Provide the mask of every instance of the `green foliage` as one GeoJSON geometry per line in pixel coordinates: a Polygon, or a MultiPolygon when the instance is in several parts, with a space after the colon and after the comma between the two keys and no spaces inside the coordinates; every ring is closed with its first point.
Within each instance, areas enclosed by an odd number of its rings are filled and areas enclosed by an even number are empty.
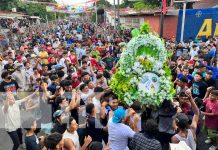
{"type": "Polygon", "coordinates": [[[140,28],[140,33],[143,34],[148,34],[150,32],[150,28],[148,22],[144,23],[140,28]]]}
{"type": "Polygon", "coordinates": [[[111,4],[106,0],[99,0],[97,3],[97,7],[100,8],[106,8],[111,7],[111,4]]]}
{"type": "MultiPolygon", "coordinates": [[[[44,19],[45,20],[47,14],[48,20],[54,20],[55,18],[55,14],[51,12],[47,12],[46,9],[46,5],[41,4],[25,3],[18,0],[3,0],[3,2],[1,2],[0,9],[0,10],[5,11],[11,11],[13,7],[14,8],[17,8],[17,12],[21,12],[29,15],[33,15],[38,16],[44,19]]],[[[38,1],[47,2],[53,2],[53,0],[40,0],[38,1]]],[[[62,16],[62,15],[57,13],[57,16],[62,16]]]]}
{"type": "Polygon", "coordinates": [[[159,51],[154,50],[154,48],[152,46],[148,47],[143,46],[139,47],[136,55],[138,56],[146,54],[147,55],[154,57],[158,57],[159,53],[159,51]]]}
{"type": "Polygon", "coordinates": [[[127,0],[123,0],[123,2],[120,6],[120,8],[127,8],[128,7],[133,8],[133,6],[134,2],[132,1],[127,0]]]}
{"type": "Polygon", "coordinates": [[[153,9],[157,6],[156,5],[148,4],[150,3],[145,3],[142,1],[137,1],[139,2],[135,2],[133,5],[134,9],[138,11],[146,10],[153,9]]]}

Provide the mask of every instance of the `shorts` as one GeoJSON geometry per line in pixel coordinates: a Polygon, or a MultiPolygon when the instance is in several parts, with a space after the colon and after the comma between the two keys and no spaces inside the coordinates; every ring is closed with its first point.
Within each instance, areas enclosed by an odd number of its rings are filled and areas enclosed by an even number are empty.
{"type": "Polygon", "coordinates": [[[41,123],[41,131],[46,134],[48,135],[52,133],[51,132],[53,125],[52,123],[47,123],[45,124],[41,123]]]}

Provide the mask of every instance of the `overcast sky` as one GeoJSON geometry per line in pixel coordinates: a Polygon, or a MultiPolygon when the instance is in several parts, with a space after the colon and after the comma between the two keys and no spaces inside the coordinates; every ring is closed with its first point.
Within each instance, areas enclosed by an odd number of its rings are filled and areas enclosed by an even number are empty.
{"type": "MultiPolygon", "coordinates": [[[[108,1],[113,5],[114,4],[114,0],[106,0],[108,1]]],[[[115,1],[117,5],[118,0],[115,0],[115,1]]],[[[120,0],[120,4],[121,4],[123,0],[120,0]]]]}

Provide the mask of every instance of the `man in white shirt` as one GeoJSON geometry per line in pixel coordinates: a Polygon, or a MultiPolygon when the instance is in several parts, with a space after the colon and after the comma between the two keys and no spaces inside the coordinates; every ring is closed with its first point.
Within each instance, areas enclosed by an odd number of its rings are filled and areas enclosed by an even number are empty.
{"type": "Polygon", "coordinates": [[[198,47],[195,45],[191,46],[193,47],[190,51],[191,60],[193,60],[193,59],[197,54],[198,56],[198,47]]]}
{"type": "Polygon", "coordinates": [[[122,123],[123,120],[125,116],[125,110],[122,108],[118,108],[118,109],[114,111],[114,114],[112,118],[108,121],[108,125],[109,141],[109,146],[111,150],[129,150],[128,145],[128,139],[133,137],[135,133],[130,127],[122,123]]]}
{"type": "Polygon", "coordinates": [[[16,100],[15,99],[13,95],[13,93],[7,93],[7,96],[3,106],[2,109],[4,115],[5,123],[5,128],[13,142],[13,150],[17,150],[20,144],[23,144],[22,137],[21,122],[20,109],[20,105],[24,102],[25,102],[31,98],[32,96],[36,94],[36,92],[34,92],[34,93],[23,99],[14,101],[16,100]]]}
{"type": "Polygon", "coordinates": [[[101,104],[100,99],[103,94],[104,89],[100,87],[95,87],[94,91],[95,95],[92,100],[92,102],[95,106],[96,110],[96,113],[99,114],[101,109],[101,104]]]}
{"type": "Polygon", "coordinates": [[[71,62],[68,56],[68,52],[64,52],[63,55],[64,56],[60,59],[59,64],[64,67],[64,72],[67,73],[67,69],[68,65],[66,64],[70,63],[71,63],[71,62]]]}
{"type": "Polygon", "coordinates": [[[92,140],[93,139],[89,136],[85,137],[84,143],[82,147],[80,148],[79,136],[78,135],[77,130],[79,126],[78,125],[76,121],[73,117],[70,117],[69,120],[69,126],[65,132],[64,131],[63,137],[64,141],[66,139],[70,139],[73,143],[75,150],[86,150],[86,149],[91,142],[92,140]]]}
{"type": "Polygon", "coordinates": [[[15,63],[15,67],[16,71],[12,74],[12,78],[17,81],[19,88],[20,86],[19,90],[22,91],[27,91],[28,89],[27,82],[26,73],[22,68],[22,64],[18,63],[15,63]]]}

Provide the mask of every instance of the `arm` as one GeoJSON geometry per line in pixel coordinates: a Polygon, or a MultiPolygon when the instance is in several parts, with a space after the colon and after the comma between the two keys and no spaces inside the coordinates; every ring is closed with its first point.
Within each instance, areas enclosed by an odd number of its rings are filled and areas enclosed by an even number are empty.
{"type": "Polygon", "coordinates": [[[6,113],[7,113],[9,105],[9,102],[7,98],[4,102],[3,110],[5,114],[6,113]]]}
{"type": "Polygon", "coordinates": [[[209,116],[215,116],[217,114],[212,113],[202,112],[201,111],[202,115],[209,116]]]}
{"type": "Polygon", "coordinates": [[[86,136],[88,137],[85,137],[83,146],[82,146],[80,150],[86,150],[88,146],[92,141],[92,138],[90,136],[86,136]]]}
{"type": "Polygon", "coordinates": [[[64,111],[69,112],[76,107],[76,92],[72,92],[72,99],[69,105],[66,109],[66,110],[64,111]]]}
{"type": "Polygon", "coordinates": [[[106,109],[105,108],[107,104],[108,106],[108,102],[104,101],[101,105],[100,116],[101,119],[105,119],[106,115],[106,109]]]}
{"type": "Polygon", "coordinates": [[[189,101],[191,104],[194,114],[192,121],[192,123],[190,127],[191,127],[193,133],[195,134],[196,133],[197,125],[199,118],[199,113],[198,108],[194,101],[192,97],[191,92],[187,91],[185,92],[188,97],[189,97],[189,101]]]}
{"type": "Polygon", "coordinates": [[[27,101],[28,100],[39,91],[35,91],[35,92],[28,96],[22,99],[17,101],[18,102],[22,103],[27,101]]]}

